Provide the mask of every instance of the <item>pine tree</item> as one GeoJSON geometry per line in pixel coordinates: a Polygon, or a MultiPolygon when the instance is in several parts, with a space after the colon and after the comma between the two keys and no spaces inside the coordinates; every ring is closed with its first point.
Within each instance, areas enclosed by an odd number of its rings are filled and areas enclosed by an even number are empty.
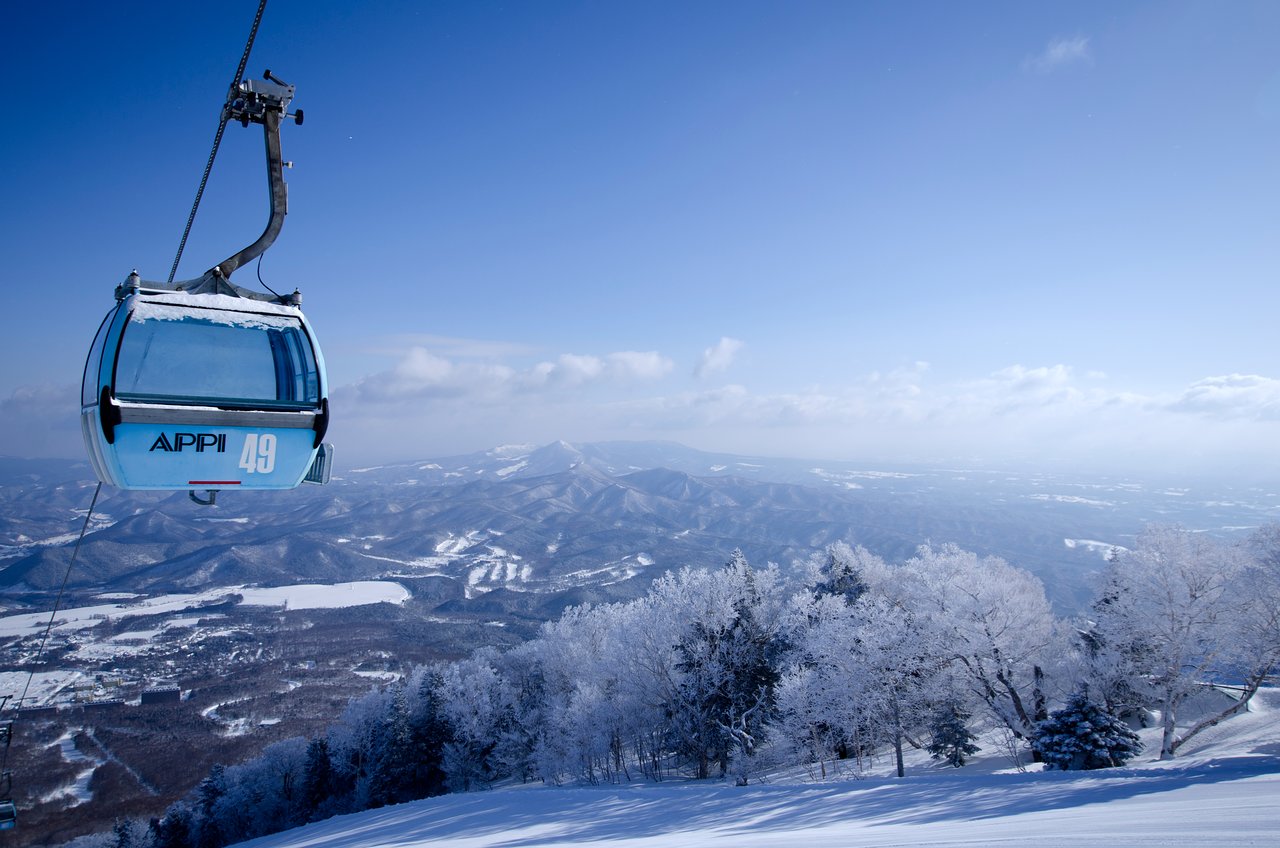
{"type": "Polygon", "coordinates": [[[406,694],[402,684],[395,688],[384,732],[383,744],[378,752],[370,783],[370,807],[379,807],[412,799],[409,791],[413,780],[414,764],[412,757],[409,719],[406,694]]]}
{"type": "Polygon", "coordinates": [[[225,766],[216,763],[211,769],[210,774],[197,787],[197,806],[199,818],[199,835],[196,848],[220,848],[227,843],[215,811],[216,804],[226,792],[225,766]]]}
{"type": "Polygon", "coordinates": [[[310,821],[319,807],[335,794],[336,781],[327,741],[323,736],[310,740],[307,750],[302,783],[302,803],[305,814],[310,821]]]}
{"type": "Polygon", "coordinates": [[[414,799],[436,796],[445,793],[447,776],[443,767],[444,747],[450,740],[450,728],[443,713],[437,688],[440,684],[440,674],[424,674],[419,691],[418,708],[410,718],[409,731],[413,765],[410,793],[414,799]]]}
{"type": "Polygon", "coordinates": [[[932,738],[927,748],[933,759],[943,761],[956,768],[965,765],[968,757],[979,751],[980,747],[974,744],[975,737],[968,728],[967,723],[971,716],[958,702],[948,701],[935,713],[932,725],[932,738]]]}
{"type": "Polygon", "coordinates": [[[698,779],[709,778],[711,764],[718,764],[721,777],[726,775],[731,755],[752,756],[764,733],[779,674],[772,661],[775,649],[773,633],[758,620],[755,609],[761,604],[753,571],[740,550],[735,550],[720,576],[735,592],[728,614],[718,622],[694,621],[676,647],[678,660],[674,667],[683,675],[674,700],[666,706],[674,734],[674,748],[695,766],[698,779]]]}
{"type": "Polygon", "coordinates": [[[1031,746],[1043,756],[1046,769],[1071,770],[1091,770],[1121,765],[1143,749],[1137,735],[1115,715],[1089,699],[1087,690],[1083,689],[1074,694],[1064,708],[1051,714],[1049,718],[1038,726],[1031,746]]]}
{"type": "Polygon", "coordinates": [[[132,822],[129,820],[116,818],[113,828],[113,834],[116,840],[113,848],[133,848],[134,844],[132,822]]]}
{"type": "Polygon", "coordinates": [[[843,542],[838,542],[827,547],[821,567],[822,581],[813,588],[817,596],[830,595],[843,597],[846,604],[853,604],[869,590],[858,562],[859,555],[866,555],[865,549],[859,548],[856,552],[843,542]]]}
{"type": "Polygon", "coordinates": [[[171,806],[162,818],[151,820],[152,840],[156,848],[191,848],[191,817],[190,812],[182,803],[171,806]]]}

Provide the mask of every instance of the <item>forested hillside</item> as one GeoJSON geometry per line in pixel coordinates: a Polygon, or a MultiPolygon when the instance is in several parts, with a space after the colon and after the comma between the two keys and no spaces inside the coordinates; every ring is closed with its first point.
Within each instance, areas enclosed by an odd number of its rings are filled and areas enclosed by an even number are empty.
{"type": "Polygon", "coordinates": [[[998,559],[981,557],[952,545],[925,546],[905,562],[889,563],[861,548],[833,544],[795,575],[753,566],[737,553],[719,570],[681,569],[656,581],[647,595],[629,603],[572,609],[533,639],[508,651],[482,650],[462,661],[419,667],[406,678],[356,701],[325,735],[275,744],[258,760],[213,772],[190,798],[153,825],[132,830],[155,846],[222,845],[341,813],[506,783],[586,784],[721,778],[744,786],[781,767],[804,765],[817,777],[860,772],[865,764],[890,758],[904,774],[903,749],[927,749],[935,760],[963,769],[979,737],[1000,739],[1011,762],[1068,770],[1119,767],[1142,749],[1132,727],[1157,726],[1159,759],[1172,759],[1196,735],[1243,711],[1280,662],[1280,527],[1272,525],[1235,545],[1176,528],[1150,527],[1132,551],[1114,553],[1089,615],[1069,622],[1054,616],[1037,578],[998,559]]]}

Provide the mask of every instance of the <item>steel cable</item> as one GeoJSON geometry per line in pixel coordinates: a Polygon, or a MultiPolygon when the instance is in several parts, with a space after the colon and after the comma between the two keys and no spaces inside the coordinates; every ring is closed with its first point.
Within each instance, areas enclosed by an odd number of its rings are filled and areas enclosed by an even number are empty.
{"type": "Polygon", "coordinates": [[[231,102],[242,79],[265,8],[267,0],[260,0],[253,24],[233,80],[229,88],[227,104],[224,105],[210,153],[199,184],[195,199],[189,214],[167,282],[171,284],[174,279],[191,230],[219,148],[228,120],[227,107],[231,102]]]}

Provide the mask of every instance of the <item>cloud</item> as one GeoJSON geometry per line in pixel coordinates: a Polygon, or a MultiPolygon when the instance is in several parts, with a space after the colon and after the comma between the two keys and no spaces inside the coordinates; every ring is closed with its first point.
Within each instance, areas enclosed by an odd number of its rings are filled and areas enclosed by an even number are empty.
{"type": "Polygon", "coordinates": [[[674,362],[655,351],[641,352],[625,351],[611,354],[607,358],[610,370],[617,377],[646,380],[654,380],[665,376],[673,370],[674,362]]]}
{"type": "Polygon", "coordinates": [[[972,384],[969,399],[975,401],[980,410],[991,414],[1007,414],[1013,412],[1064,404],[1078,404],[1087,401],[1088,394],[1076,386],[1072,369],[1065,365],[1059,365],[1030,368],[1020,365],[1012,365],[994,372],[990,377],[972,384]]]}
{"type": "Polygon", "coordinates": [[[1198,413],[1221,418],[1239,418],[1269,421],[1280,420],[1280,380],[1256,375],[1231,374],[1206,378],[1191,385],[1178,397],[1166,406],[1173,411],[1198,413]]]}
{"type": "Polygon", "coordinates": [[[617,384],[662,378],[674,368],[674,363],[657,352],[622,351],[600,356],[563,353],[553,361],[543,361],[522,369],[499,363],[447,358],[425,348],[416,346],[409,349],[391,369],[362,378],[343,392],[352,392],[362,401],[380,403],[437,398],[461,398],[500,403],[519,393],[559,390],[594,384],[617,384]]]}
{"type": "Polygon", "coordinates": [[[438,356],[424,348],[415,347],[407,351],[391,370],[369,376],[358,381],[351,389],[362,401],[391,402],[410,399],[460,397],[465,395],[482,396],[499,392],[513,380],[516,372],[508,366],[483,363],[460,363],[438,356]]]}
{"type": "Polygon", "coordinates": [[[1088,37],[1076,36],[1069,38],[1056,38],[1050,41],[1043,51],[1037,55],[1027,58],[1024,62],[1024,68],[1040,73],[1048,73],[1077,64],[1092,64],[1092,58],[1088,37]]]}
{"type": "Polygon", "coordinates": [[[745,345],[742,341],[729,337],[722,337],[715,345],[704,350],[701,358],[694,371],[695,376],[700,379],[704,378],[711,374],[727,370],[730,366],[738,353],[745,345]]]}

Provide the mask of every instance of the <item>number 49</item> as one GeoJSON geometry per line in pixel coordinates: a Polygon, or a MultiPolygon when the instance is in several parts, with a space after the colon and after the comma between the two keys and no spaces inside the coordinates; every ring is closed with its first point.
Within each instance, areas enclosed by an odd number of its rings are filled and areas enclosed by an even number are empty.
{"type": "Polygon", "coordinates": [[[248,433],[246,437],[238,466],[248,473],[270,473],[274,470],[277,439],[275,435],[270,433],[261,434],[255,433],[248,433]]]}

